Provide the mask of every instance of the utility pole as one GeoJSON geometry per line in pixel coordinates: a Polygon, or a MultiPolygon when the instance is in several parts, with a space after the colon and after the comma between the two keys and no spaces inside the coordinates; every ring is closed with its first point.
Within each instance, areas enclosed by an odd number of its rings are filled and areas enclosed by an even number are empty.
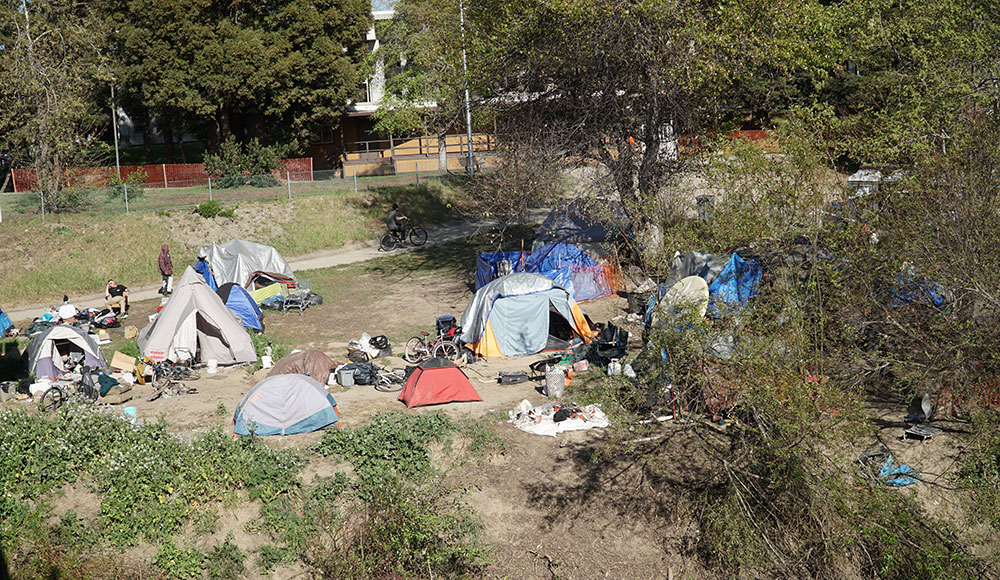
{"type": "Polygon", "coordinates": [[[474,162],[475,161],[472,142],[471,117],[467,63],[465,35],[464,14],[464,0],[459,0],[460,10],[460,23],[462,47],[462,59],[465,89],[465,109],[467,129],[468,166],[467,170],[470,177],[475,175],[474,162]]]}
{"type": "Polygon", "coordinates": [[[113,125],[113,134],[116,159],[116,168],[118,177],[123,187],[126,213],[129,214],[127,183],[123,180],[121,175],[119,151],[118,136],[117,115],[115,101],[115,94],[114,83],[112,80],[111,87],[111,110],[113,125]]]}

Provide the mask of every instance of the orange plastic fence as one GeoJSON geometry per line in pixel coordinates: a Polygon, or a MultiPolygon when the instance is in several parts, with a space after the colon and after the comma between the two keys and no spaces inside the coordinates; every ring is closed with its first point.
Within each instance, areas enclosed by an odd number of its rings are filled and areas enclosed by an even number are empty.
{"type": "MultiPolygon", "coordinates": [[[[123,180],[140,171],[145,171],[145,178],[141,185],[146,188],[158,188],[183,187],[207,184],[209,176],[203,163],[181,164],[125,165],[120,167],[123,180]]],[[[67,180],[70,185],[88,184],[94,187],[103,187],[107,185],[108,179],[116,173],[116,167],[73,167],[66,170],[67,180]]],[[[273,173],[280,181],[289,178],[293,181],[312,181],[312,158],[295,158],[283,160],[281,168],[273,173]]],[[[12,169],[12,179],[15,192],[33,191],[38,185],[34,169],[12,169]]]]}

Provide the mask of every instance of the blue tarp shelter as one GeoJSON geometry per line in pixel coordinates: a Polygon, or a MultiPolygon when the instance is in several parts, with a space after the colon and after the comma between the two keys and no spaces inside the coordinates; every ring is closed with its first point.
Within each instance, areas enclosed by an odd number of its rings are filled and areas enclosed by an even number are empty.
{"type": "Polygon", "coordinates": [[[612,202],[599,202],[600,211],[596,206],[588,206],[587,200],[574,200],[552,210],[535,233],[536,242],[598,243],[607,241],[621,233],[625,229],[620,225],[628,222],[620,205],[612,202]]]}
{"type": "Polygon", "coordinates": [[[746,261],[735,252],[718,275],[709,286],[710,302],[708,310],[709,315],[719,318],[742,309],[746,302],[758,292],[759,284],[763,274],[763,270],[758,261],[753,259],[746,261]]]}
{"type": "Polygon", "coordinates": [[[581,249],[571,244],[559,242],[551,242],[536,250],[525,260],[524,271],[544,275],[569,291],[578,302],[600,299],[611,295],[612,289],[602,265],[581,249]]]}
{"type": "Polygon", "coordinates": [[[514,251],[512,252],[494,252],[477,254],[476,261],[476,290],[486,285],[493,280],[498,277],[498,269],[501,262],[506,261],[510,261],[512,265],[512,273],[517,272],[522,272],[523,261],[529,254],[528,252],[514,251]]]}
{"type": "Polygon", "coordinates": [[[263,331],[263,325],[261,321],[262,316],[262,312],[254,300],[244,288],[234,283],[228,283],[220,287],[216,292],[226,305],[228,309],[235,313],[242,321],[244,328],[250,329],[258,331],[263,331]]]}

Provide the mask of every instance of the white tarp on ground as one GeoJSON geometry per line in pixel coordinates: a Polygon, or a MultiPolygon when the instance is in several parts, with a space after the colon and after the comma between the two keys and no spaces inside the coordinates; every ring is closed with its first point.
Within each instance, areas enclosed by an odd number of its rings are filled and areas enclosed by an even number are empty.
{"type": "Polygon", "coordinates": [[[232,282],[245,287],[255,272],[274,273],[294,280],[294,275],[288,263],[277,250],[270,246],[237,239],[221,244],[212,244],[200,247],[199,255],[206,255],[217,285],[220,287],[226,283],[232,282]]]}
{"type": "Polygon", "coordinates": [[[593,404],[582,407],[575,407],[571,405],[551,402],[533,408],[528,400],[524,400],[515,411],[511,411],[510,421],[516,428],[529,433],[554,437],[558,434],[564,432],[608,427],[610,423],[598,404],[593,404]],[[575,409],[571,416],[561,421],[555,422],[556,413],[561,409],[575,409]]]}

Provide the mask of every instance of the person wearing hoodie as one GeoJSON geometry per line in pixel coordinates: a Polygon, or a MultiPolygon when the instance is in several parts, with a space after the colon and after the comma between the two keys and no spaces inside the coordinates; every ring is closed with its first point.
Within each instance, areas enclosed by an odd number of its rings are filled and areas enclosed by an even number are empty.
{"type": "Polygon", "coordinates": [[[168,246],[163,243],[158,259],[158,266],[162,279],[162,284],[159,293],[163,295],[170,295],[172,292],[172,282],[173,268],[168,246]]]}

